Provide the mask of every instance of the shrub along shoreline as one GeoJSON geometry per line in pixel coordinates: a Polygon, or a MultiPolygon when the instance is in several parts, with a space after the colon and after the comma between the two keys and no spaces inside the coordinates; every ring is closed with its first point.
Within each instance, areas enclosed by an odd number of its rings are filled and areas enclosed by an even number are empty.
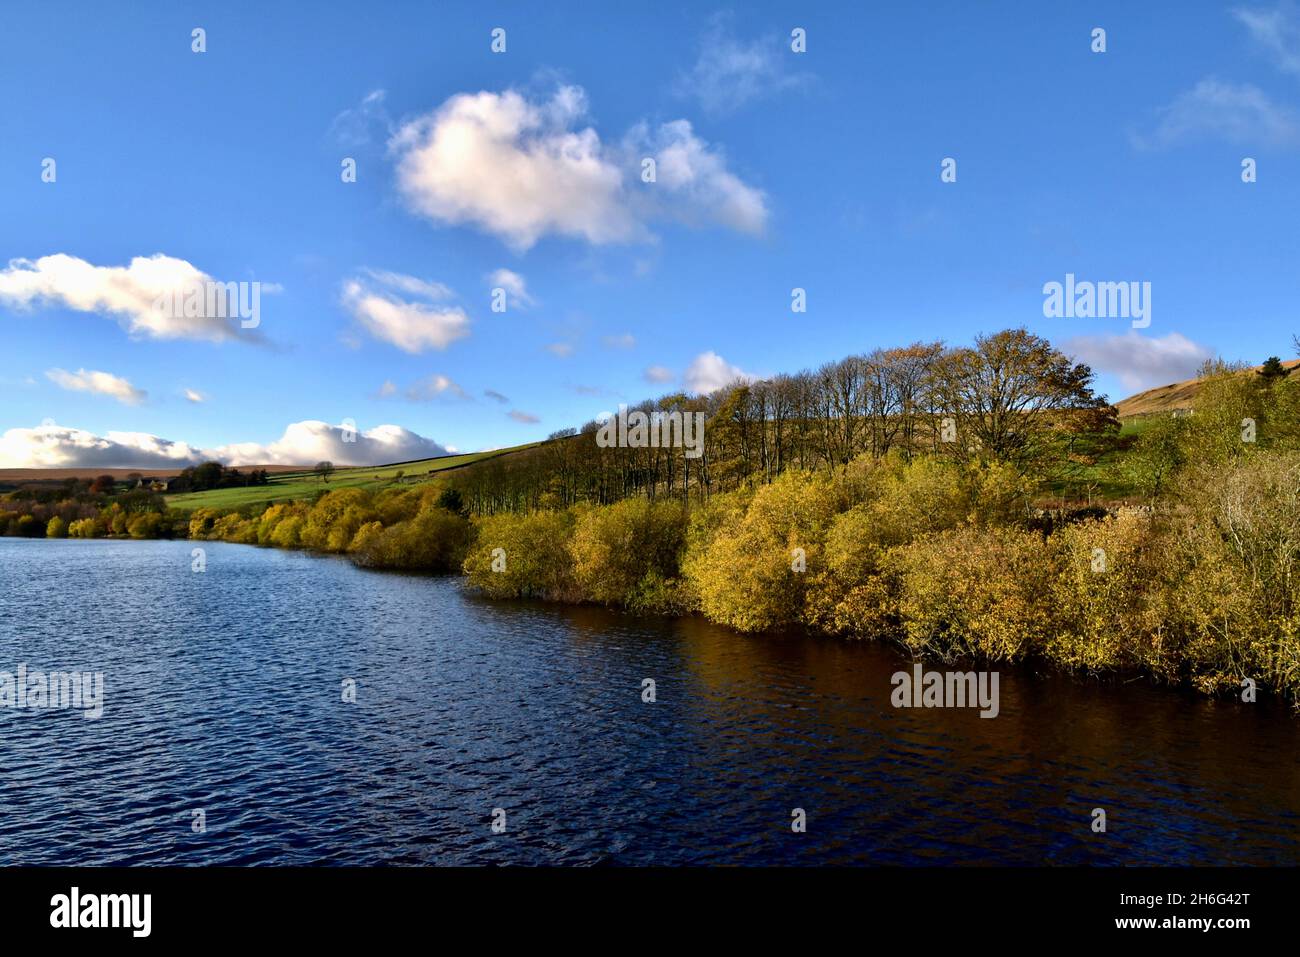
{"type": "Polygon", "coordinates": [[[689,508],[678,499],[631,498],[612,503],[468,518],[456,492],[434,485],[405,489],[332,491],[315,501],[275,504],[259,513],[194,511],[187,537],[343,554],[362,567],[463,573],[472,588],[490,598],[529,598],[568,603],[596,603],[637,613],[699,615],[744,633],[794,627],[843,638],[894,640],[919,658],[1003,662],[1037,661],[1091,675],[1138,673],[1212,694],[1239,690],[1246,677],[1295,701],[1300,689],[1300,575],[1292,575],[1286,546],[1300,516],[1277,505],[1300,486],[1300,453],[1265,453],[1188,478],[1198,494],[1149,509],[1130,508],[1046,527],[1028,506],[1030,486],[1015,470],[995,463],[960,463],[936,458],[862,457],[834,472],[789,470],[767,484],[714,496],[689,508]]]}

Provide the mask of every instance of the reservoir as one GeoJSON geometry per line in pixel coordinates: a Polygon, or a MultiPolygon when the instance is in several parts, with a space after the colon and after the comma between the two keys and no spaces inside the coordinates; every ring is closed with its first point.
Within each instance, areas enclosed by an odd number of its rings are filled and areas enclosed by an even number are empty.
{"type": "Polygon", "coordinates": [[[90,720],[74,709],[0,707],[0,864],[740,864],[1294,864],[1300,861],[1300,722],[1284,704],[1213,699],[1139,680],[1099,682],[1026,667],[1000,667],[998,715],[985,720],[975,708],[894,708],[891,676],[914,666],[894,645],[791,634],[743,636],[699,619],[640,618],[598,608],[486,601],[467,593],[461,579],[366,571],[342,559],[214,542],[0,539],[0,671],[103,673],[102,716],[90,720]],[[206,572],[191,571],[191,548],[206,550],[206,572]],[[1092,830],[1096,808],[1106,811],[1106,833],[1092,830]],[[806,832],[790,828],[796,809],[804,811],[806,832]],[[642,700],[646,678],[654,680],[654,702],[642,700]]]}

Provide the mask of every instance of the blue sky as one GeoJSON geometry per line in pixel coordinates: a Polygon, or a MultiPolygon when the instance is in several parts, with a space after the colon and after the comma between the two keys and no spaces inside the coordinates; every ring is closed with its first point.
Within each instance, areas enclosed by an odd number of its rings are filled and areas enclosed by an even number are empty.
{"type": "Polygon", "coordinates": [[[1288,352],[1295,323],[1300,103],[1300,7],[1288,3],[1010,4],[657,4],[645,10],[609,3],[377,4],[8,4],[0,54],[5,119],[0,137],[0,466],[181,463],[215,450],[232,461],[395,459],[447,446],[465,451],[529,441],[627,403],[682,388],[711,389],[732,373],[767,375],[921,338],[966,343],[978,332],[1024,325],[1094,365],[1110,398],[1187,376],[1209,354],[1255,362],[1288,352]],[[139,307],[159,279],[187,274],[265,285],[257,330],[230,334],[195,322],[150,323],[139,307]],[[1127,319],[1044,318],[1042,285],[1070,273],[1084,280],[1151,282],[1151,326],[1135,331],[1127,319]],[[498,269],[522,279],[504,314],[491,311],[491,288],[514,285],[498,269]],[[341,422],[352,420],[365,439],[349,447],[334,444],[341,422]],[[791,288],[807,289],[807,313],[790,312],[791,288]],[[640,160],[657,157],[657,183],[642,183],[640,160]],[[957,160],[957,182],[940,182],[943,158],[957,160]],[[1256,160],[1258,182],[1242,183],[1242,158],[1256,160]],[[807,52],[790,50],[792,29],[806,30],[807,52]],[[1106,29],[1106,52],[1091,52],[1093,28],[1106,29]],[[356,160],[357,182],[341,181],[343,158],[356,160]],[[193,28],[206,30],[206,53],[192,52],[193,28]],[[496,27],[506,30],[505,53],[490,50],[496,27]],[[55,182],[42,181],[44,159],[55,159],[55,182]]]}

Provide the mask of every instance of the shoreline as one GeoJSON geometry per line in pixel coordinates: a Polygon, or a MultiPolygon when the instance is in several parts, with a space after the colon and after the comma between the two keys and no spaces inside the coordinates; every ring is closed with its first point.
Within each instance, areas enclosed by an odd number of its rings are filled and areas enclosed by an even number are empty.
{"type": "Polygon", "coordinates": [[[494,597],[473,586],[466,571],[374,567],[358,563],[346,554],[305,547],[288,548],[273,545],[212,539],[168,538],[140,539],[126,535],[86,539],[28,539],[32,541],[71,541],[115,543],[162,542],[221,544],[300,554],[312,558],[344,561],[360,572],[453,581],[465,599],[493,606],[543,607],[556,610],[594,610],[632,620],[671,622],[695,621],[723,629],[739,639],[832,641],[849,645],[872,646],[889,654],[901,665],[950,672],[982,671],[993,673],[1004,670],[1016,673],[1024,680],[1067,680],[1074,684],[1103,688],[1109,693],[1138,682],[1146,689],[1175,694],[1191,703],[1228,703],[1284,713],[1289,720],[1300,714],[1300,702],[1289,701],[1285,696],[1263,689],[1258,701],[1244,702],[1237,693],[1200,691],[1190,680],[1167,681],[1136,668],[1086,672],[1067,668],[1047,657],[1032,655],[1016,660],[996,660],[968,656],[955,658],[910,655],[901,635],[834,634],[806,626],[790,626],[758,631],[742,631],[712,620],[699,610],[673,611],[637,609],[591,601],[537,596],[494,597]]]}

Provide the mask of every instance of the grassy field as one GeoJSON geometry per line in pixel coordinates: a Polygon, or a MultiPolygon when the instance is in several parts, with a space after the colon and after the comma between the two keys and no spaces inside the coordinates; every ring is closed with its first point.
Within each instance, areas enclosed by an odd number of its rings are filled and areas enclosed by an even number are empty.
{"type": "Polygon", "coordinates": [[[1138,497],[1138,492],[1124,476],[1121,466],[1126,453],[1140,434],[1150,425],[1151,419],[1139,417],[1123,420],[1118,437],[1085,437],[1080,441],[1076,450],[1082,457],[1091,461],[1086,464],[1081,462],[1065,477],[1058,481],[1046,483],[1040,496],[1044,499],[1060,498],[1075,501],[1087,500],[1092,503],[1126,501],[1138,497]]]}
{"type": "Polygon", "coordinates": [[[223,509],[308,498],[319,492],[352,487],[376,488],[393,483],[402,472],[402,483],[412,483],[425,480],[438,473],[497,456],[529,448],[532,444],[491,451],[447,456],[404,463],[371,467],[340,467],[324,482],[311,470],[291,471],[271,475],[268,484],[263,486],[237,487],[168,495],[166,501],[169,507],[188,511],[205,507],[223,509]]]}

